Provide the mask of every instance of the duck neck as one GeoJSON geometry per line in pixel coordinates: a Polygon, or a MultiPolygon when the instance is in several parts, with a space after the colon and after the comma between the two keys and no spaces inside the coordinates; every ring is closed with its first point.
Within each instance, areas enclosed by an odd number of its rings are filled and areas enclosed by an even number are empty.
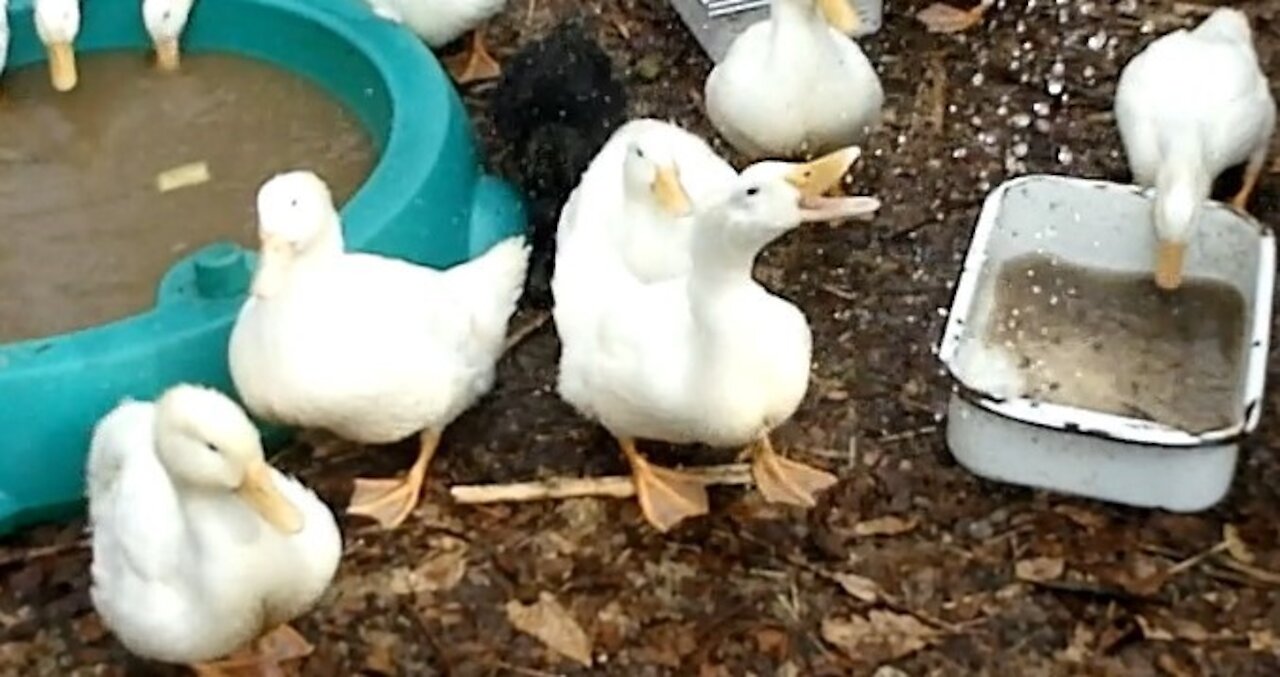
{"type": "Polygon", "coordinates": [[[795,0],[771,0],[771,42],[774,50],[790,54],[801,54],[813,49],[818,43],[814,41],[826,32],[826,21],[818,9],[816,4],[810,1],[802,2],[795,0]]]}
{"type": "Polygon", "coordinates": [[[725,230],[718,224],[700,223],[695,225],[692,246],[692,265],[687,284],[691,307],[696,323],[708,325],[708,329],[738,309],[737,301],[740,296],[758,288],[753,277],[754,262],[761,248],[730,240],[724,236],[725,230]]]}
{"type": "Polygon", "coordinates": [[[335,215],[330,224],[326,226],[305,251],[305,255],[299,257],[298,264],[304,265],[328,262],[343,254],[346,249],[339,218],[335,215]]]}
{"type": "Polygon", "coordinates": [[[1212,189],[1212,179],[1205,167],[1205,157],[1200,139],[1195,133],[1183,133],[1175,136],[1162,147],[1162,162],[1156,178],[1156,189],[1162,193],[1178,193],[1183,192],[1201,199],[1207,198],[1212,189]]]}
{"type": "MultiPolygon", "coordinates": [[[[623,223],[651,223],[669,218],[667,214],[652,196],[633,189],[628,191],[624,204],[623,223]]],[[[627,231],[637,231],[643,229],[628,228],[627,231]]]]}

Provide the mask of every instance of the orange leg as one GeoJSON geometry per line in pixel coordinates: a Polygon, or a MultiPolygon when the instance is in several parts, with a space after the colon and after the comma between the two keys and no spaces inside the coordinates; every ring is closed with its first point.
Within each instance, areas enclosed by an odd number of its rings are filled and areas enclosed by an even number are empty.
{"type": "Polygon", "coordinates": [[[403,479],[379,479],[359,478],[355,480],[355,487],[347,513],[374,518],[384,529],[393,529],[404,522],[419,502],[421,489],[427,468],[439,444],[440,436],[438,432],[428,430],[421,433],[419,456],[403,479]]]}
{"type": "Polygon", "coordinates": [[[462,84],[494,79],[501,75],[501,69],[498,63],[489,53],[485,46],[481,31],[478,29],[472,32],[470,45],[464,53],[445,59],[446,68],[455,81],[462,84]]]}
{"type": "Polygon", "coordinates": [[[704,483],[694,476],[652,464],[637,451],[634,440],[630,438],[618,438],[618,442],[630,465],[639,503],[646,520],[661,532],[666,532],[686,518],[706,514],[708,510],[708,499],[704,483]]]}
{"type": "Polygon", "coordinates": [[[1252,154],[1245,168],[1241,190],[1232,199],[1232,205],[1242,211],[1246,211],[1248,202],[1261,176],[1266,161],[1267,151],[1265,147],[1252,154]]]}
{"type": "Polygon", "coordinates": [[[284,673],[279,664],[303,659],[314,651],[314,647],[299,633],[288,625],[282,625],[257,640],[254,649],[241,650],[220,661],[195,664],[189,666],[198,677],[283,677],[284,673]]]}
{"type": "Polygon", "coordinates": [[[752,469],[756,484],[767,501],[805,507],[813,507],[816,503],[815,494],[836,484],[838,479],[828,472],[782,457],[776,453],[767,434],[752,447],[753,462],[752,469]]]}

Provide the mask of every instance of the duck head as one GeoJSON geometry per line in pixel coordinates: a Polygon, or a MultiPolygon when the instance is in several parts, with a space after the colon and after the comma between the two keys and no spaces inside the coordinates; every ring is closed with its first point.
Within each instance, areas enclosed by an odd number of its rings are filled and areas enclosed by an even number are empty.
{"type": "Polygon", "coordinates": [[[286,283],[291,270],[299,261],[319,254],[341,252],[343,247],[340,219],[328,186],[314,173],[307,171],[294,171],[274,176],[260,188],[257,199],[260,247],[258,265],[252,288],[254,297],[265,299],[277,295],[286,283]]]}
{"type": "Polygon", "coordinates": [[[1202,150],[1194,138],[1188,138],[1166,151],[1166,158],[1155,179],[1155,191],[1152,216],[1157,243],[1155,271],[1155,282],[1161,289],[1172,290],[1181,286],[1187,244],[1193,235],[1200,218],[1204,202],[1209,198],[1212,188],[1212,178],[1205,169],[1202,150]]]}
{"type": "Polygon", "coordinates": [[[155,438],[158,457],[176,484],[211,491],[225,491],[237,496],[274,528],[285,534],[297,533],[303,526],[303,514],[275,487],[270,466],[266,463],[258,432],[242,409],[222,393],[197,386],[179,385],[164,393],[156,403],[155,438]]]}
{"type": "Polygon", "coordinates": [[[194,0],[144,0],[142,8],[144,24],[154,46],[158,67],[161,71],[170,72],[178,70],[180,63],[180,51],[179,44],[181,36],[187,24],[194,0]]]}
{"type": "Polygon", "coordinates": [[[775,0],[775,2],[787,3],[806,12],[818,12],[826,22],[842,34],[852,36],[862,29],[862,20],[858,12],[849,4],[851,0],[775,0]]]}
{"type": "MultiPolygon", "coordinates": [[[[860,155],[860,148],[850,146],[807,163],[794,163],[771,161],[758,163],[743,170],[719,205],[711,209],[710,216],[721,224],[716,230],[721,243],[748,251],[757,251],[775,239],[804,223],[824,222],[869,216],[880,208],[879,200],[869,197],[824,197],[827,192],[838,185],[846,172],[860,155]]],[[[699,230],[711,230],[701,224],[699,230]]]]}
{"type": "Polygon", "coordinates": [[[52,85],[57,91],[66,92],[74,89],[78,82],[78,74],[73,44],[79,32],[81,19],[79,0],[35,0],[34,9],[34,16],[37,33],[47,52],[52,85]]]}
{"type": "Polygon", "coordinates": [[[639,137],[630,141],[627,146],[623,169],[626,194],[630,197],[651,197],[661,210],[673,218],[688,215],[692,208],[690,200],[680,180],[679,170],[672,154],[665,144],[655,139],[639,137]]]}
{"type": "Polygon", "coordinates": [[[1201,202],[1191,190],[1169,190],[1158,192],[1154,204],[1154,222],[1157,239],[1157,246],[1155,270],[1155,282],[1161,289],[1172,290],[1181,286],[1186,248],[1195,223],[1199,220],[1201,202]]]}

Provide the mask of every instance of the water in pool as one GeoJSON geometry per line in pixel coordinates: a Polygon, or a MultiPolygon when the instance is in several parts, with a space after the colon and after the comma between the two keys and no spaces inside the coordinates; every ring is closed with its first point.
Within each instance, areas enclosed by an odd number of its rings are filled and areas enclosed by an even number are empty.
{"type": "Polygon", "coordinates": [[[1229,426],[1238,416],[1238,389],[1242,377],[1245,301],[1239,292],[1223,282],[1190,278],[1174,293],[1158,289],[1149,273],[1119,273],[1074,266],[1036,253],[1005,262],[998,278],[994,313],[987,340],[1013,353],[1024,385],[1023,396],[1158,422],[1191,432],[1202,432],[1229,426]]]}
{"type": "Polygon", "coordinates": [[[327,180],[339,202],[347,199],[367,176],[375,159],[370,140],[353,115],[315,86],[291,74],[251,60],[223,55],[185,55],[180,74],[160,74],[138,52],[82,55],[80,86],[68,95],[52,92],[43,63],[5,73],[0,83],[0,234],[0,343],[57,334],[125,317],[151,306],[160,277],[179,258],[215,240],[232,240],[252,247],[255,243],[255,196],[260,183],[276,172],[306,166],[327,180]],[[169,170],[201,161],[207,165],[209,181],[161,193],[156,177],[169,170]]]}

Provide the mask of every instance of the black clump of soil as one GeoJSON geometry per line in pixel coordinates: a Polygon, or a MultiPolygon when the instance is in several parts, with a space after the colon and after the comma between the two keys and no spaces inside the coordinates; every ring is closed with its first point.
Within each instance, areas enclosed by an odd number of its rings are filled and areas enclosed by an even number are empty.
{"type": "Polygon", "coordinates": [[[525,194],[529,207],[533,249],[524,302],[535,307],[548,307],[551,301],[550,282],[554,264],[555,236],[560,209],[596,153],[626,117],[627,93],[615,73],[609,57],[587,34],[580,19],[564,23],[544,39],[529,44],[511,59],[490,100],[497,135],[513,150],[510,171],[525,194]]]}

